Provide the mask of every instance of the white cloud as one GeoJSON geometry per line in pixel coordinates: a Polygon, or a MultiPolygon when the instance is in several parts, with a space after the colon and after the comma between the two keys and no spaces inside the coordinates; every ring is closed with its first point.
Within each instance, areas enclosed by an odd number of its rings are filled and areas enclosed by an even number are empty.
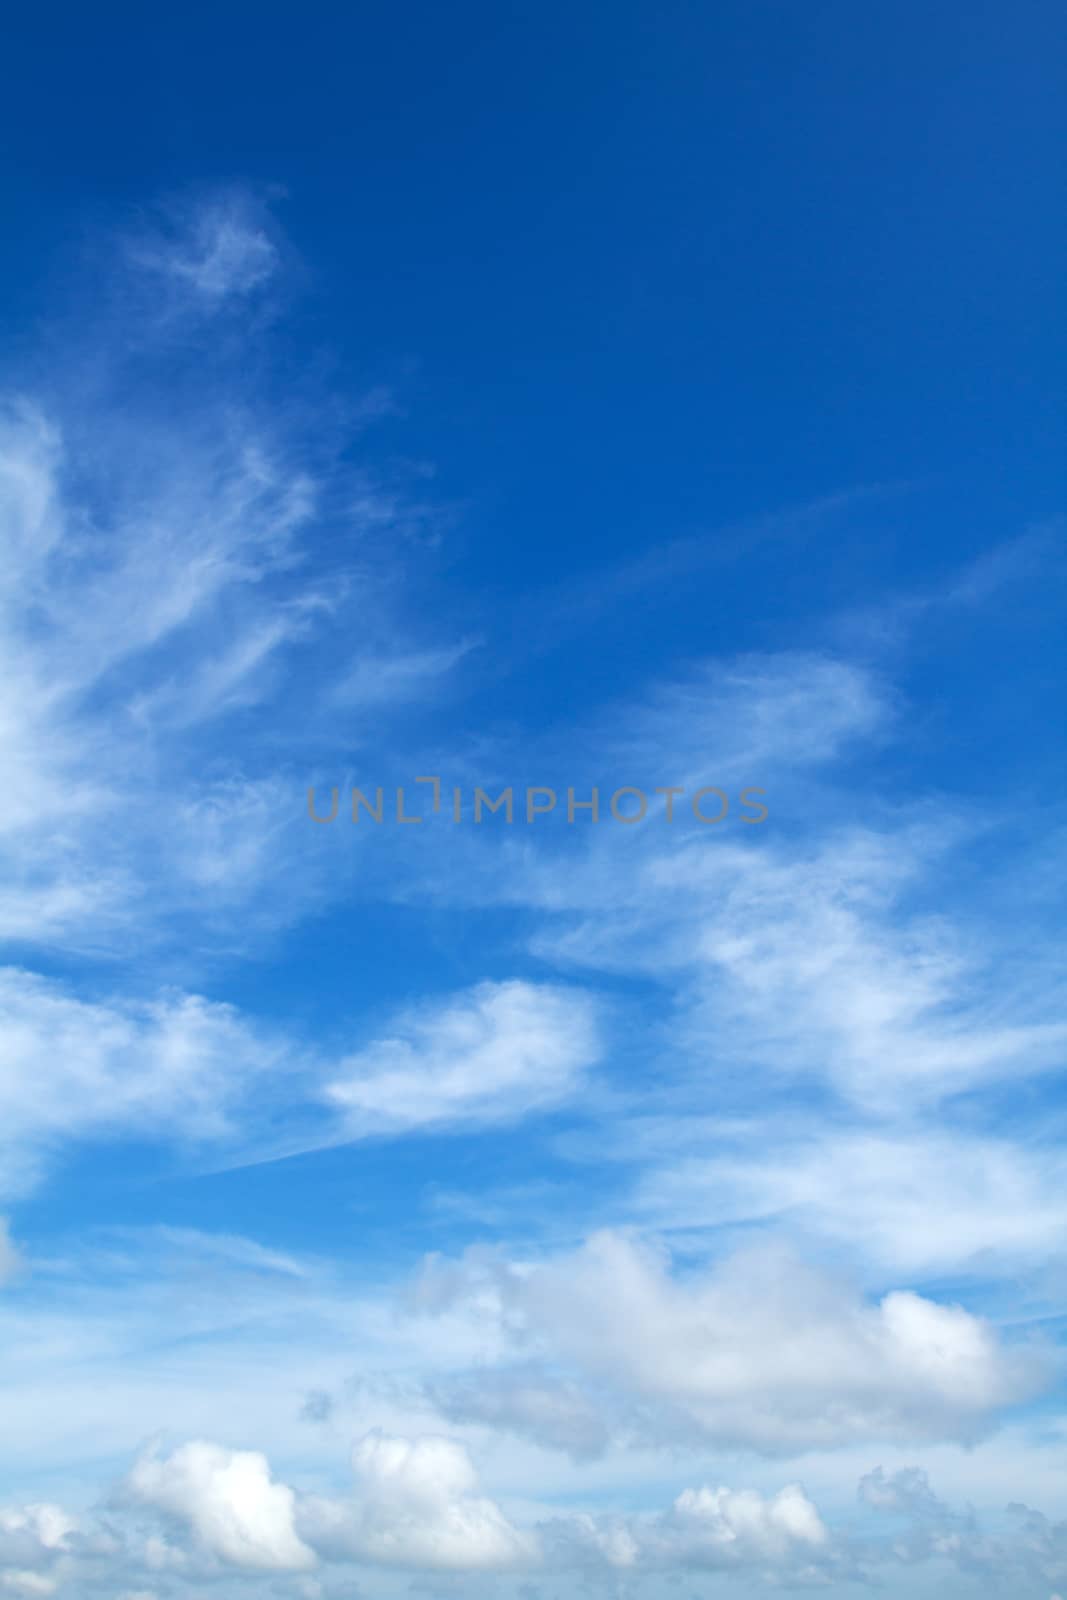
{"type": "Polygon", "coordinates": [[[862,1478],[857,1490],[860,1501],[878,1511],[928,1516],[945,1514],[945,1506],[932,1491],[927,1473],[920,1468],[902,1468],[888,1477],[882,1468],[876,1468],[862,1478]]]}
{"type": "Polygon", "coordinates": [[[55,1504],[38,1503],[20,1507],[0,1507],[0,1590],[22,1596],[47,1596],[55,1592],[66,1570],[66,1558],[79,1528],[77,1522],[55,1504]]]}
{"type": "Polygon", "coordinates": [[[255,1033],[230,1007],[179,993],[145,1002],[89,1002],[69,994],[61,984],[18,969],[0,967],[0,1146],[12,1158],[7,1181],[19,1188],[34,1178],[38,1161],[62,1141],[100,1135],[157,1134],[163,1125],[168,1137],[217,1138],[229,1130],[228,1112],[249,1081],[278,1065],[283,1046],[255,1033]]]}
{"type": "Polygon", "coordinates": [[[125,1493],[133,1500],[186,1523],[205,1550],[233,1566],[254,1570],[299,1571],[315,1565],[315,1554],[298,1536],[294,1522],[295,1495],[289,1487],[273,1480],[267,1459],[259,1452],[229,1450],[205,1441],[192,1441],[165,1457],[152,1449],[140,1457],[126,1480],[125,1493]]]}
{"type": "MultiPolygon", "coordinates": [[[[1036,1390],[1046,1373],[1037,1354],[1006,1350],[986,1323],[966,1311],[899,1290],[872,1304],[841,1283],[800,1265],[780,1251],[751,1252],[685,1279],[670,1275],[661,1256],[619,1235],[603,1232],[574,1254],[523,1269],[471,1256],[465,1265],[429,1261],[416,1293],[428,1311],[459,1303],[473,1320],[508,1330],[519,1347],[614,1393],[616,1428],[652,1438],[693,1442],[697,1437],[774,1453],[865,1439],[974,1438],[998,1410],[1036,1390]]],[[[460,1397],[450,1392],[451,1415],[458,1416],[460,1397]]]]}
{"type": "Polygon", "coordinates": [[[896,1592],[891,1573],[904,1567],[914,1583],[924,1565],[943,1585],[951,1569],[992,1592],[1030,1594],[1067,1578],[1067,1525],[1017,1503],[996,1517],[996,1530],[970,1506],[955,1509],[935,1494],[923,1469],[867,1472],[857,1488],[860,1505],[886,1521],[886,1534],[871,1519],[860,1534],[852,1518],[828,1519],[799,1481],[766,1490],[699,1483],[675,1493],[666,1509],[587,1510],[571,1505],[551,1513],[529,1504],[520,1523],[483,1491],[468,1451],[455,1439],[432,1435],[403,1436],[375,1430],[361,1438],[352,1454],[355,1479],[350,1495],[337,1499],[301,1493],[276,1479],[264,1454],[193,1440],[162,1456],[157,1448],[141,1453],[106,1514],[77,1522],[53,1504],[0,1509],[0,1589],[21,1595],[102,1591],[140,1600],[179,1584],[213,1588],[227,1577],[270,1583],[282,1592],[331,1593],[338,1582],[378,1596],[395,1592],[387,1574],[433,1574],[444,1583],[481,1574],[574,1577],[580,1584],[613,1575],[638,1594],[673,1574],[744,1574],[775,1587],[867,1583],[896,1592]],[[169,1535],[146,1530],[145,1511],[170,1523],[169,1535]]]}
{"type": "Polygon", "coordinates": [[[550,1564],[565,1568],[603,1563],[612,1568],[633,1573],[678,1570],[754,1570],[781,1578],[825,1577],[835,1555],[832,1538],[816,1508],[800,1486],[794,1483],[767,1497],[756,1491],[704,1486],[682,1490],[666,1513],[620,1515],[575,1513],[549,1521],[540,1529],[550,1564]]]}
{"type": "Polygon", "coordinates": [[[689,1155],[686,1150],[715,1137],[678,1125],[678,1152],[665,1165],[650,1161],[639,1182],[638,1209],[661,1226],[704,1229],[759,1223],[848,1246],[856,1260],[877,1274],[931,1275],[948,1270],[1012,1271],[1052,1256],[1067,1238],[1067,1157],[1057,1149],[958,1132],[908,1129],[826,1131],[814,1126],[798,1137],[786,1126],[775,1132],[758,1120],[746,1128],[721,1130],[721,1144],[712,1155],[689,1155]]]}
{"type": "Polygon", "coordinates": [[[383,1564],[446,1570],[496,1569],[536,1561],[536,1542],[510,1524],[494,1501],[481,1494],[473,1465],[464,1447],[446,1437],[424,1436],[411,1439],[375,1432],[363,1437],[354,1450],[355,1493],[353,1503],[308,1501],[301,1524],[307,1538],[325,1551],[383,1564]]]}
{"type": "Polygon", "coordinates": [[[311,482],[232,418],[215,429],[179,416],[158,427],[147,418],[77,421],[70,440],[25,404],[0,413],[0,522],[5,552],[0,567],[0,661],[7,689],[0,717],[0,750],[6,777],[0,812],[0,937],[47,945],[58,935],[108,945],[136,914],[149,921],[148,883],[160,908],[172,904],[181,861],[183,807],[206,786],[188,773],[180,732],[260,696],[275,654],[300,631],[299,609],[265,607],[256,586],[291,563],[294,535],[311,514],[311,482]],[[97,507],[98,479],[107,481],[106,507],[97,507]]]}
{"type": "Polygon", "coordinates": [[[604,1453],[611,1441],[611,1429],[596,1398],[583,1384],[556,1374],[547,1375],[534,1364],[501,1370],[483,1365],[474,1371],[438,1374],[426,1380],[425,1395],[436,1411],[446,1419],[528,1437],[549,1448],[565,1451],[575,1459],[588,1460],[604,1453]]]}
{"type": "Polygon", "coordinates": [[[463,1123],[479,1126],[510,1122],[530,1112],[555,1106],[572,1094],[601,1053],[591,998],[577,990],[515,980],[501,983],[485,982],[456,998],[398,1017],[392,1034],[345,1058],[326,1092],[351,1137],[463,1123]]]}
{"type": "MultiPolygon", "coordinates": [[[[743,1567],[800,1582],[828,1576],[835,1542],[804,1489],[685,1488],[665,1514],[564,1516],[565,1532],[523,1532],[506,1491],[483,1492],[463,1443],[421,1435],[431,1405],[491,1447],[506,1478],[571,1471],[524,1441],[571,1453],[605,1474],[667,1471],[647,1446],[787,1452],[873,1439],[973,1441],[1004,1405],[1030,1394],[1044,1367],[967,1310],[884,1285],[991,1263],[999,1273],[1055,1255],[1064,1240],[1064,1161],[1044,1144],[933,1126],[940,1102],[1057,1067],[1067,1037],[1039,962],[974,924],[950,880],[964,828],[946,812],[878,799],[869,771],[837,784],[833,766],[901,725],[887,685],[850,662],[790,651],[706,664],[556,744],[557,770],[637,781],[766,785],[775,821],[766,833],[599,829],[521,837],[457,832],[430,867],[414,847],[381,893],[506,904],[539,916],[536,953],[560,964],[661,982],[665,999],[601,1069],[633,1120],[589,1123],[597,1179],[579,1204],[606,1209],[603,1154],[645,1166],[630,1212],[663,1227],[783,1231],[864,1256],[878,1295],[868,1298],[776,1251],[685,1274],[617,1234],[552,1260],[436,1268],[423,1291],[454,1309],[427,1334],[337,1263],[311,1263],[235,1236],[161,1228],[80,1257],[83,1280],[49,1257],[3,1296],[5,1436],[36,1478],[126,1449],[148,1420],[252,1439],[243,1452],[201,1442],[143,1456],[130,1477],[130,1496],[194,1533],[194,1552],[154,1536],[111,1582],[143,1597],[152,1573],[217,1577],[211,1561],[261,1572],[305,1571],[315,1541],[356,1562],[471,1573],[588,1557],[619,1569],[743,1567]],[[356,1491],[344,1501],[305,1502],[272,1476],[266,1458],[300,1460],[298,1398],[311,1385],[339,1393],[354,1363],[381,1380],[390,1434],[369,1434],[356,1452],[356,1491]],[[627,1142],[651,1106],[674,1147],[667,1156],[627,1142]],[[799,1088],[788,1129],[767,1108],[799,1088]]],[[[334,569],[335,551],[365,537],[417,531],[426,511],[334,468],[291,409],[278,429],[241,369],[236,316],[280,274],[278,236],[254,203],[233,194],[184,208],[131,244],[144,327],[109,327],[89,395],[65,374],[43,410],[16,399],[0,419],[0,765],[0,936],[83,953],[147,948],[164,925],[185,961],[223,925],[231,951],[337,889],[339,837],[295,826],[304,798],[277,754],[334,749],[450,672],[466,649],[395,626],[393,579],[334,569]],[[208,396],[173,335],[214,340],[208,396]],[[144,367],[163,351],[158,387],[144,367]]],[[[596,1005],[577,987],[491,982],[410,1010],[338,1063],[194,995],[102,999],[10,967],[0,971],[0,1146],[8,1189],[25,1189],[65,1140],[136,1136],[225,1141],[223,1159],[254,1158],[278,1126],[299,1147],[430,1130],[502,1127],[531,1112],[578,1103],[602,1057],[596,1005]]],[[[933,1498],[922,1468],[866,1476],[862,1504],[925,1524],[899,1543],[907,1558],[989,1562],[991,1546],[933,1498]]],[[[81,1546],[57,1509],[0,1512],[0,1589],[27,1596],[60,1587],[81,1546]]],[[[1064,1530],[1028,1512],[1021,1547],[1002,1570],[1063,1587],[1064,1530]]],[[[555,1196],[547,1227],[573,1238],[585,1223],[555,1196]]],[[[990,577],[977,568],[947,603],[981,600],[990,577]]],[[[100,1592],[110,1579],[76,1571],[73,1592],[100,1592]]],[[[0,1223],[0,1280],[18,1261],[0,1223]]]]}
{"type": "Polygon", "coordinates": [[[450,1130],[506,1124],[559,1105],[576,1094],[601,1052],[594,1003],[582,990],[521,982],[488,983],[399,1017],[392,1033],[339,1060],[328,1060],[306,1043],[257,1026],[232,1007],[176,991],[145,1000],[81,999],[61,984],[21,969],[0,967],[0,1148],[5,1154],[5,1184],[11,1193],[32,1188],[50,1157],[72,1140],[135,1135],[213,1144],[237,1164],[375,1135],[394,1136],[417,1129],[450,1130]],[[282,1150],[272,1121],[287,1109],[282,1150]]]}
{"type": "Polygon", "coordinates": [[[1035,993],[1034,976],[948,918],[914,910],[909,897],[944,871],[942,861],[953,841],[951,823],[875,828],[851,825],[824,830],[801,849],[772,841],[755,848],[720,838],[714,848],[686,833],[654,835],[621,873],[618,838],[603,830],[585,862],[554,863],[526,885],[528,902],[556,915],[534,942],[540,956],[592,969],[653,975],[677,989],[679,1018],[673,1029],[675,1050],[694,1087],[713,1085],[716,1067],[753,1062],[772,1084],[808,1077],[829,1083],[849,1101],[876,1115],[927,1107],[975,1087],[1055,1069],[1062,1060],[1067,1030],[1059,1015],[1055,982],[1035,993]]]}
{"type": "Polygon", "coordinates": [[[797,1485],[789,1485],[768,1500],[754,1491],[733,1491],[727,1488],[686,1490],[677,1499],[664,1529],[666,1547],[674,1545],[687,1565],[716,1565],[748,1562],[772,1564],[784,1561],[799,1550],[807,1555],[825,1548],[830,1537],[814,1505],[797,1485]]]}
{"type": "Polygon", "coordinates": [[[20,1560],[26,1562],[31,1551],[54,1551],[66,1548],[70,1535],[76,1531],[77,1525],[60,1507],[45,1502],[21,1507],[0,1508],[0,1548],[6,1561],[21,1552],[20,1560]]]}
{"type": "Polygon", "coordinates": [[[708,783],[770,784],[788,772],[817,768],[840,756],[851,745],[883,736],[893,712],[887,689],[869,670],[844,660],[803,651],[784,651],[700,662],[686,678],[663,681],[638,706],[628,706],[611,741],[622,759],[660,772],[657,780],[696,787],[708,783]],[[668,760],[672,771],[662,770],[668,760]]]}
{"type": "Polygon", "coordinates": [[[210,378],[198,370],[197,347],[157,338],[157,303],[143,304],[145,281],[164,291],[164,314],[239,305],[277,266],[272,227],[254,200],[236,192],[176,208],[170,232],[142,236],[117,274],[118,294],[88,326],[55,343],[28,399],[23,384],[0,384],[0,667],[7,688],[0,714],[0,879],[0,939],[96,954],[194,934],[200,944],[252,942],[338,890],[337,861],[298,826],[306,787],[288,763],[309,737],[309,706],[320,708],[319,749],[350,736],[324,721],[350,715],[321,688],[351,674],[353,632],[361,639],[358,694],[374,716],[448,670],[466,645],[442,651],[404,621],[406,578],[400,557],[383,550],[369,560],[367,541],[384,541],[406,517],[403,494],[340,460],[350,442],[336,413],[306,396],[275,406],[246,368],[248,318],[241,316],[213,348],[210,378]],[[344,562],[309,562],[322,525],[344,534],[344,562]],[[246,737],[237,744],[217,730],[243,718],[246,737]]]}
{"type": "Polygon", "coordinates": [[[139,268],[158,275],[212,306],[247,295],[273,277],[278,267],[278,251],[267,230],[266,216],[247,193],[233,192],[211,200],[171,207],[167,226],[152,232],[146,230],[129,244],[130,260],[139,268]]]}
{"type": "Polygon", "coordinates": [[[340,708],[378,709],[420,697],[433,690],[438,680],[449,673],[476,645],[476,641],[463,641],[449,648],[397,652],[385,655],[378,653],[361,658],[351,665],[333,691],[332,698],[340,708]]]}

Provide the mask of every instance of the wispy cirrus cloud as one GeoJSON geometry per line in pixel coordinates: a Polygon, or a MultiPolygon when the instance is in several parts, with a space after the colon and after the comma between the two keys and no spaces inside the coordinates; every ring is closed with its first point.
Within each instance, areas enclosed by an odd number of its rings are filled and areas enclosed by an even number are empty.
{"type": "Polygon", "coordinates": [[[1016,1143],[1009,1138],[950,1130],[898,1127],[821,1128],[814,1119],[791,1137],[784,1127],[772,1144],[770,1129],[758,1119],[746,1125],[693,1128],[688,1142],[681,1122],[675,1126],[676,1151],[661,1165],[652,1154],[641,1180],[637,1209],[647,1220],[677,1231],[750,1228],[759,1224],[846,1249],[850,1258],[870,1273],[925,1278],[947,1273],[992,1276],[1033,1267],[1061,1250],[1067,1237],[1067,1159],[1055,1141],[1016,1143]]]}
{"type": "Polygon", "coordinates": [[[178,992],[144,1001],[81,999],[59,984],[22,969],[0,969],[0,1146],[4,1154],[4,1187],[16,1192],[34,1183],[43,1165],[71,1143],[104,1136],[153,1138],[162,1125],[171,1139],[214,1140],[233,1132],[228,1116],[248,1090],[250,1080],[268,1078],[285,1061],[284,1043],[250,1025],[230,1007],[178,992]]]}
{"type": "MultiPolygon", "coordinates": [[[[256,899],[267,930],[321,893],[330,873],[316,870],[299,829],[289,829],[292,848],[279,860],[278,833],[297,816],[303,778],[293,779],[286,733],[305,746],[323,658],[333,660],[335,681],[353,685],[343,733],[436,686],[467,648],[426,636],[406,612],[404,566],[387,549],[390,533],[407,526],[403,491],[342,460],[351,440],[341,419],[310,395],[272,399],[260,328],[244,329],[245,301],[281,268],[277,231],[259,202],[237,190],[181,203],[125,241],[104,276],[115,291],[96,319],[35,365],[31,382],[9,374],[0,408],[0,657],[9,689],[0,718],[0,752],[9,779],[0,809],[0,939],[46,947],[58,939],[101,953],[164,934],[174,915],[190,933],[189,902],[207,895],[221,916],[256,899]],[[171,338],[158,324],[179,309],[227,316],[227,335],[204,356],[197,338],[171,338]],[[289,880],[288,895],[258,894],[248,862],[268,848],[289,880]],[[211,874],[203,871],[196,824],[208,812],[225,839],[211,874]],[[242,784],[251,796],[281,793],[272,815],[257,818],[255,804],[229,804],[242,784]],[[355,665],[349,638],[362,615],[374,618],[355,665]],[[309,559],[325,536],[334,555],[328,563],[309,559]],[[239,756],[229,735],[240,724],[239,756]]],[[[379,396],[351,433],[383,410],[379,396]]],[[[319,725],[319,739],[337,740],[340,729],[319,725]]],[[[243,936],[255,938],[256,918],[247,916],[243,936]]]]}
{"type": "Polygon", "coordinates": [[[480,984],[468,994],[437,1006],[427,1006],[396,1020],[394,1032],[339,1062],[338,1074],[326,1085],[325,1097],[340,1116],[346,1136],[355,1137],[451,1125],[492,1126],[557,1104],[572,1096],[589,1069],[600,1059],[602,1050],[592,998],[580,990],[514,981],[480,984]]]}
{"type": "Polygon", "coordinates": [[[84,998],[62,983],[19,969],[0,969],[0,1149],[5,1154],[3,1183],[12,1194],[33,1187],[44,1169],[76,1144],[99,1139],[163,1138],[240,1164],[369,1138],[507,1125],[552,1109],[579,1095],[603,1051],[595,1001],[583,989],[512,981],[488,984],[393,1018],[390,1032],[347,1054],[332,1055],[318,1042],[277,1027],[265,1027],[231,1006],[176,990],[147,999],[84,998]]]}
{"type": "Polygon", "coordinates": [[[218,310],[225,302],[243,299],[272,279],[281,267],[277,231],[266,205],[248,189],[232,188],[209,196],[175,198],[161,208],[155,217],[130,230],[125,242],[128,259],[136,270],[155,276],[173,301],[202,301],[207,310],[218,310]]]}

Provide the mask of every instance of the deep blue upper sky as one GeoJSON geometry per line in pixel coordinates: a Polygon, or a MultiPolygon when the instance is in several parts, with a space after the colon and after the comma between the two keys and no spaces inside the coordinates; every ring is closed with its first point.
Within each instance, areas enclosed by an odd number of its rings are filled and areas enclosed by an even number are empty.
{"type": "MultiPolygon", "coordinates": [[[[1060,487],[1056,297],[1062,257],[1062,216],[1050,215],[1063,155],[1062,11],[1053,3],[771,5],[764,0],[578,6],[549,4],[315,5],[300,13],[270,4],[14,8],[6,23],[0,83],[5,221],[5,342],[36,309],[41,267],[78,229],[175,186],[235,179],[284,189],[280,214],[317,276],[302,315],[321,320],[341,372],[406,380],[403,450],[438,463],[440,488],[476,505],[465,525],[486,584],[518,570],[530,581],[707,525],[711,505],[720,523],[862,484],[933,478],[967,503],[945,540],[967,542],[1018,505],[1016,487],[1025,476],[1029,516],[1052,510],[1060,487]]],[[[906,542],[893,555],[906,573],[906,542]]]]}

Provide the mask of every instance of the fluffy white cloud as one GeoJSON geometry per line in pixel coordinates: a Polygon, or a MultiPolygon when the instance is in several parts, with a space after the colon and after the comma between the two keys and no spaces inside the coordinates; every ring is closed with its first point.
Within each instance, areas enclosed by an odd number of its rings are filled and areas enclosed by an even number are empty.
{"type": "Polygon", "coordinates": [[[22,1596],[48,1596],[56,1591],[69,1566],[67,1556],[78,1530],[78,1523],[55,1504],[40,1503],[19,1507],[0,1507],[0,1590],[22,1596]]]}
{"type": "Polygon", "coordinates": [[[64,1549],[77,1524],[63,1509],[53,1504],[41,1503],[22,1507],[0,1508],[0,1553],[6,1562],[21,1553],[24,1560],[34,1551],[53,1551],[64,1549]]]}
{"type": "Polygon", "coordinates": [[[581,1584],[614,1574],[636,1594],[652,1593],[670,1574],[737,1574],[773,1586],[872,1583],[894,1592],[892,1570],[927,1568],[942,1580],[953,1569],[990,1592],[1040,1596],[1067,1578],[1067,1526],[1023,1505],[1010,1505],[993,1532],[971,1506],[955,1509],[935,1495],[924,1470],[869,1471],[859,1483],[858,1498],[869,1515],[862,1535],[852,1522],[829,1523],[799,1482],[772,1491],[705,1484],[680,1490],[666,1510],[573,1510],[513,1522],[482,1490],[468,1452],[454,1439],[428,1435],[406,1437],[374,1430],[354,1448],[354,1491],[344,1499],[303,1496],[275,1479],[264,1455],[200,1441],[183,1445],[166,1457],[151,1449],[140,1457],[104,1519],[78,1523],[52,1504],[0,1509],[0,1591],[24,1596],[100,1592],[138,1600],[182,1586],[251,1579],[312,1598],[340,1580],[369,1594],[392,1594],[394,1581],[373,1569],[432,1574],[445,1583],[478,1574],[567,1576],[581,1584]],[[145,1510],[167,1518],[173,1537],[144,1532],[145,1510]]]}
{"type": "MultiPolygon", "coordinates": [[[[865,1439],[973,1438],[997,1410],[1035,1390],[1045,1373],[1038,1357],[1004,1349],[990,1326],[963,1309],[899,1290],[872,1304],[851,1289],[777,1251],[746,1253],[698,1275],[672,1276],[660,1254],[606,1231],[575,1254],[523,1269],[473,1255],[458,1265],[429,1261],[416,1293],[427,1310],[460,1303],[477,1326],[479,1319],[510,1332],[523,1350],[537,1349],[547,1362],[580,1372],[593,1385],[614,1393],[618,1423],[661,1439],[698,1436],[772,1452],[865,1439]]],[[[545,1436],[527,1415],[499,1406],[517,1430],[545,1436]]],[[[451,1415],[462,1415],[462,1394],[451,1390],[451,1415]]]]}
{"type": "Polygon", "coordinates": [[[481,984],[459,997],[399,1017],[393,1034],[344,1059],[326,1093],[330,1103],[340,1111],[352,1136],[439,1126],[459,1122],[481,1125],[509,1122],[526,1113],[558,1104],[576,1090],[585,1071],[598,1059],[600,1048],[592,1001],[579,990],[515,981],[481,984]]]}
{"type": "Polygon", "coordinates": [[[943,1515],[946,1508],[933,1492],[926,1472],[916,1467],[904,1468],[889,1476],[879,1467],[862,1478],[858,1487],[858,1495],[861,1502],[881,1512],[901,1512],[916,1515],[943,1515]]]}
{"type": "Polygon", "coordinates": [[[477,1476],[466,1450],[452,1439],[434,1436],[406,1438],[374,1432],[361,1439],[354,1451],[355,1494],[351,1503],[310,1500],[304,1509],[301,1525],[307,1539],[322,1550],[354,1559],[417,1568],[464,1570],[497,1569],[533,1562],[538,1554],[534,1539],[511,1525],[494,1501],[479,1493],[477,1476]]]}
{"type": "Polygon", "coordinates": [[[836,1556],[831,1537],[817,1510],[800,1486],[793,1484],[768,1497],[756,1491],[706,1486],[683,1490],[666,1513],[623,1516],[575,1514],[546,1523],[541,1530],[548,1562],[563,1567],[597,1565],[638,1572],[676,1569],[755,1570],[795,1579],[820,1573],[823,1577],[836,1556]]]}
{"type": "Polygon", "coordinates": [[[686,1490],[677,1499],[663,1531],[669,1549],[673,1543],[688,1565],[715,1565],[747,1562],[772,1564],[786,1560],[798,1550],[808,1555],[829,1545],[829,1535],[814,1505],[797,1485],[789,1485],[768,1500],[754,1491],[733,1491],[727,1488],[686,1490]]]}
{"type": "Polygon", "coordinates": [[[525,1528],[516,1526],[483,1491],[468,1452],[452,1438],[430,1435],[404,1437],[375,1431],[360,1439],[353,1452],[354,1491],[344,1500],[303,1496],[275,1479],[264,1455],[195,1440],[164,1456],[152,1448],[138,1458],[110,1509],[108,1522],[83,1531],[54,1505],[0,1510],[0,1588],[41,1595],[92,1578],[128,1595],[149,1593],[146,1584],[179,1576],[183,1582],[220,1577],[220,1567],[246,1573],[300,1574],[321,1563],[442,1573],[564,1571],[600,1567],[638,1571],[707,1568],[802,1572],[806,1564],[832,1560],[832,1540],[815,1507],[795,1484],[771,1496],[723,1487],[684,1489],[667,1511],[621,1515],[572,1511],[525,1528]],[[159,1513],[175,1527],[173,1541],[126,1523],[126,1511],[159,1513]]]}
{"type": "Polygon", "coordinates": [[[124,1485],[129,1498],[187,1524],[203,1548],[225,1562],[244,1569],[285,1571],[302,1570],[315,1565],[315,1555],[297,1534],[294,1521],[295,1496],[291,1488],[273,1480],[267,1458],[258,1452],[229,1450],[209,1442],[192,1441],[164,1457],[154,1450],[147,1451],[135,1464],[124,1485]]]}
{"type": "Polygon", "coordinates": [[[438,1570],[500,1570],[544,1566],[561,1569],[602,1564],[612,1568],[657,1569],[681,1567],[794,1569],[830,1554],[831,1538],[814,1505],[796,1484],[767,1497],[750,1490],[705,1487],[683,1490],[667,1513],[623,1516],[571,1512],[522,1531],[509,1522],[495,1503],[480,1493],[476,1472],[466,1450],[453,1439],[434,1436],[403,1438],[375,1432],[362,1439],[354,1451],[355,1495],[353,1503],[309,1499],[301,1505],[300,1531],[326,1557],[438,1570]]]}

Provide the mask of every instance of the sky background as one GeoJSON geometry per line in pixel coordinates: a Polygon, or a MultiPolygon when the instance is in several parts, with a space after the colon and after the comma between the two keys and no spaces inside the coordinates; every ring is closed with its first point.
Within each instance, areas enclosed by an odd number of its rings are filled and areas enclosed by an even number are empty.
{"type": "Polygon", "coordinates": [[[1060,1600],[1067,1591],[1067,1191],[1064,970],[1064,26],[1057,6],[678,3],[21,8],[7,20],[0,64],[0,149],[6,217],[0,308],[0,1594],[116,1600],[388,1600],[389,1596],[747,1600],[772,1591],[1060,1600]],[[515,815],[472,816],[475,788],[514,791],[515,815]],[[352,789],[384,794],[383,821],[351,820],[352,789]],[[610,815],[619,788],[650,797],[639,823],[610,815]],[[713,825],[690,802],[709,785],[730,803],[713,825]],[[528,787],[552,788],[556,809],[527,821],[528,787]]]}

